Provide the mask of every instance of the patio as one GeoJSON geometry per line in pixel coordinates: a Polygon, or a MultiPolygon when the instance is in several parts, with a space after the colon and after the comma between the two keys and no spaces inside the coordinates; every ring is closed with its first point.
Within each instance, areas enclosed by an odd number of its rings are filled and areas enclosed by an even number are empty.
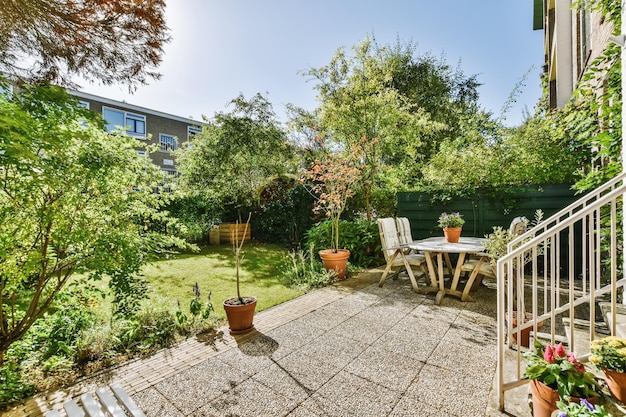
{"type": "MultiPolygon", "coordinates": [[[[462,302],[448,296],[440,306],[435,305],[433,295],[414,294],[406,274],[397,280],[388,280],[382,289],[377,284],[383,269],[374,269],[333,286],[316,291],[255,315],[256,331],[233,339],[225,327],[202,340],[192,339],[144,360],[136,360],[86,380],[68,390],[33,399],[23,406],[9,412],[8,416],[41,416],[49,407],[60,408],[63,402],[100,386],[119,382],[149,416],[329,416],[499,416],[493,391],[496,362],[496,286],[488,282],[472,293],[477,302],[462,302]]],[[[530,410],[525,400],[526,387],[518,388],[519,404],[515,413],[507,403],[507,415],[530,416],[530,410]]]]}

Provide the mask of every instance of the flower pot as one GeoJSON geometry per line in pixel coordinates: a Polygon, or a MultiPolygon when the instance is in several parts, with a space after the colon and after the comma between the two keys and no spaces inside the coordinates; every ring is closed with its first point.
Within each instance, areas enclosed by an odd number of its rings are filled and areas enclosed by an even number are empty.
{"type": "MultiPolygon", "coordinates": [[[[521,338],[519,345],[523,346],[528,348],[530,344],[530,334],[533,330],[533,327],[521,330],[520,340],[521,338]]],[[[518,320],[517,313],[515,310],[512,315],[512,326],[517,328],[518,324],[518,320]]],[[[518,334],[516,331],[511,333],[511,339],[513,343],[518,344],[517,335],[518,334]]],[[[526,312],[524,322],[531,321],[533,317],[532,313],[526,312]]],[[[537,323],[537,330],[541,330],[543,322],[541,321],[537,323]]],[[[506,320],[509,321],[509,315],[507,311],[506,316],[506,320]]]]}
{"type": "Polygon", "coordinates": [[[447,228],[443,228],[444,235],[446,239],[447,242],[452,243],[458,243],[461,235],[462,228],[453,228],[449,227],[447,228]]]}
{"type": "Polygon", "coordinates": [[[621,402],[626,403],[626,373],[605,369],[603,369],[605,376],[605,380],[609,388],[612,395],[621,402]]]}
{"type": "Polygon", "coordinates": [[[248,332],[254,328],[253,323],[254,313],[257,302],[256,297],[242,297],[243,303],[237,298],[235,297],[224,301],[223,306],[228,320],[230,332],[232,334],[240,334],[248,332]]]}
{"type": "Polygon", "coordinates": [[[340,249],[336,252],[332,249],[318,251],[322,260],[324,268],[329,271],[332,270],[336,271],[338,279],[344,279],[345,277],[347,261],[350,255],[350,251],[345,249],[340,249]]]}
{"type": "MultiPolygon", "coordinates": [[[[532,393],[533,417],[551,417],[552,413],[559,408],[555,405],[560,399],[558,391],[537,380],[531,380],[530,385],[532,393]]],[[[586,399],[592,404],[595,405],[596,401],[596,397],[591,397],[586,399]]],[[[581,398],[575,397],[571,397],[570,401],[579,403],[581,398]]]]}

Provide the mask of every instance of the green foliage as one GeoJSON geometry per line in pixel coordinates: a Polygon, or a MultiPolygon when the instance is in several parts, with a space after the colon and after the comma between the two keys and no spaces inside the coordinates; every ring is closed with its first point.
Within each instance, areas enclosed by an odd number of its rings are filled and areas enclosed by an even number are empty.
{"type": "Polygon", "coordinates": [[[598,383],[595,379],[593,373],[587,372],[584,366],[578,362],[573,353],[567,353],[560,342],[557,346],[543,345],[535,339],[534,344],[534,351],[525,352],[523,356],[529,361],[525,369],[524,378],[533,380],[537,380],[558,391],[560,398],[569,401],[570,397],[588,398],[597,396],[600,388],[598,383]]]}
{"type": "Polygon", "coordinates": [[[372,213],[372,198],[381,182],[398,187],[413,183],[420,174],[418,167],[428,160],[436,150],[441,139],[448,136],[457,129],[456,121],[460,115],[475,110],[478,84],[474,77],[465,77],[459,68],[453,69],[441,59],[437,59],[428,54],[417,55],[414,43],[379,46],[372,35],[352,48],[352,54],[348,54],[343,48],[338,49],[328,65],[310,69],[304,73],[316,79],[320,106],[314,114],[299,112],[296,122],[315,144],[316,135],[327,138],[340,148],[349,148],[357,144],[367,143],[359,184],[359,188],[366,213],[372,213]]]}
{"type": "Polygon", "coordinates": [[[283,276],[288,286],[296,287],[306,291],[315,288],[327,286],[333,283],[336,279],[336,271],[327,271],[315,255],[314,244],[310,244],[307,252],[300,250],[290,251],[283,267],[283,276]]]}
{"type": "MultiPolygon", "coordinates": [[[[339,222],[340,234],[340,239],[339,244],[341,248],[350,250],[350,264],[356,267],[366,267],[380,263],[382,254],[378,228],[376,222],[361,218],[356,218],[352,221],[342,220],[339,222]]],[[[332,225],[330,220],[326,219],[312,227],[307,233],[306,242],[308,246],[312,245],[318,250],[325,249],[331,247],[332,231],[332,225]]]]}
{"type": "Polygon", "coordinates": [[[595,405],[583,398],[580,403],[572,401],[572,402],[560,401],[556,402],[559,412],[556,417],[611,417],[611,414],[607,413],[604,407],[600,405],[595,405]]]}
{"type": "Polygon", "coordinates": [[[140,312],[131,320],[122,321],[120,327],[116,342],[116,350],[123,352],[138,352],[146,354],[168,346],[175,340],[177,329],[177,324],[175,316],[169,311],[160,309],[158,310],[148,307],[140,312]]]}
{"type": "Polygon", "coordinates": [[[198,283],[196,282],[193,288],[194,297],[190,301],[189,307],[190,317],[180,309],[180,301],[178,301],[178,309],[175,314],[181,333],[186,334],[193,334],[198,333],[203,330],[208,326],[207,321],[214,309],[211,299],[212,292],[210,290],[207,296],[207,302],[203,304],[200,300],[201,293],[198,283]]]}
{"type": "Polygon", "coordinates": [[[186,246],[182,240],[151,230],[154,223],[163,222],[164,216],[160,211],[167,196],[156,192],[163,175],[158,168],[135,152],[138,142],[133,138],[108,134],[104,131],[101,119],[81,106],[62,89],[50,86],[23,86],[19,93],[10,97],[0,96],[0,114],[12,117],[0,117],[0,136],[4,150],[0,157],[0,296],[3,302],[0,312],[0,364],[9,346],[24,335],[27,330],[51,305],[55,296],[66,284],[73,273],[90,271],[90,278],[97,280],[107,276],[120,313],[129,314],[145,292],[136,274],[153,253],[166,251],[173,246],[186,246]]]}
{"type": "Polygon", "coordinates": [[[219,113],[204,127],[202,132],[196,135],[192,147],[182,148],[177,156],[177,161],[181,174],[182,191],[194,194],[199,193],[225,211],[249,208],[258,204],[261,189],[271,180],[294,172],[294,148],[288,144],[287,137],[276,118],[271,105],[262,95],[258,94],[248,101],[241,95],[231,101],[235,108],[229,113],[219,113]]]}
{"type": "Polygon", "coordinates": [[[599,369],[606,369],[619,372],[626,372],[626,339],[615,336],[608,336],[608,337],[591,341],[591,354],[588,360],[592,363],[599,369]]]}
{"type": "Polygon", "coordinates": [[[20,365],[14,362],[8,362],[1,366],[0,367],[0,404],[10,404],[32,395],[35,390],[34,384],[22,376],[20,365]]]}
{"type": "Polygon", "coordinates": [[[462,227],[465,222],[461,214],[457,212],[451,213],[447,213],[443,212],[439,217],[438,222],[438,227],[442,228],[458,228],[462,227]]]}
{"type": "Polygon", "coordinates": [[[281,181],[274,182],[272,187],[267,187],[263,194],[261,203],[254,215],[255,220],[252,224],[252,233],[255,238],[261,241],[284,244],[290,247],[298,247],[303,244],[305,232],[315,223],[312,217],[312,209],[314,201],[313,197],[300,182],[293,182],[281,181]]]}
{"type": "Polygon", "coordinates": [[[165,209],[182,224],[186,227],[179,236],[187,240],[198,244],[203,243],[208,243],[208,233],[213,224],[217,223],[222,212],[221,208],[218,207],[218,202],[207,200],[203,195],[197,194],[187,194],[175,193],[172,199],[167,205],[165,209]]]}

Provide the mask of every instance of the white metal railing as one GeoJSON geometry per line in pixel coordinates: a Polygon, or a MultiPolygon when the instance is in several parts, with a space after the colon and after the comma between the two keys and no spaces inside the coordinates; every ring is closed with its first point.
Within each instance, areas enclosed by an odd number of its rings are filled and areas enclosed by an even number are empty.
{"type": "MultiPolygon", "coordinates": [[[[524,233],[509,244],[508,253],[497,261],[498,309],[498,361],[497,380],[499,407],[502,412],[505,408],[505,392],[528,383],[522,377],[524,371],[523,352],[530,348],[521,346],[522,332],[532,331],[533,336],[545,342],[561,342],[582,360],[586,360],[589,350],[589,342],[598,336],[599,329],[615,335],[618,289],[626,286],[621,248],[624,228],[618,221],[618,213],[623,213],[623,196],[626,192],[626,174],[623,173],[524,233]],[[600,302],[608,308],[611,326],[606,330],[604,323],[598,322],[600,302]],[[528,319],[513,327],[513,320],[507,320],[509,312],[528,319]]],[[[532,340],[529,345],[532,350],[532,340]]]]}

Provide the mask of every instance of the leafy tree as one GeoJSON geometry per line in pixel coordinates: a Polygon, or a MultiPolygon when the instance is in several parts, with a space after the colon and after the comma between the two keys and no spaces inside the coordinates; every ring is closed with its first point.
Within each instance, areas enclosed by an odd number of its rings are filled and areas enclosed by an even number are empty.
{"type": "MultiPolygon", "coordinates": [[[[305,74],[313,77],[317,82],[319,109],[309,120],[315,122],[320,135],[338,143],[340,147],[351,147],[361,144],[363,140],[371,142],[364,157],[365,163],[360,182],[367,214],[371,213],[371,199],[377,187],[384,186],[400,187],[408,181],[412,182],[422,173],[414,168],[427,161],[436,150],[441,139],[457,129],[454,125],[458,113],[466,113],[475,106],[478,85],[473,77],[466,78],[459,69],[453,70],[445,63],[428,55],[417,56],[415,45],[409,43],[404,45],[399,42],[390,46],[379,46],[374,39],[367,37],[364,41],[352,48],[353,55],[349,57],[344,49],[340,48],[327,66],[308,70],[305,74]]],[[[300,114],[300,125],[308,120],[300,114]]]]}
{"type": "Polygon", "coordinates": [[[164,221],[165,216],[160,210],[164,202],[164,194],[155,193],[162,176],[156,166],[136,152],[137,139],[106,134],[100,117],[83,108],[61,88],[46,86],[24,86],[21,92],[10,97],[0,95],[0,163],[0,297],[2,304],[0,311],[0,365],[9,346],[21,337],[49,307],[74,273],[87,273],[93,279],[109,276],[117,313],[130,314],[145,294],[144,282],[136,275],[151,253],[176,245],[184,246],[182,241],[150,231],[152,223],[164,221]]]}
{"type": "Polygon", "coordinates": [[[0,71],[26,80],[43,79],[62,85],[72,85],[71,78],[78,75],[90,81],[99,81],[107,85],[118,83],[128,84],[129,88],[146,83],[149,78],[159,79],[160,75],[153,70],[160,64],[164,44],[170,40],[164,16],[165,0],[111,0],[89,1],[29,0],[11,0],[2,2],[0,9],[0,71]]]}
{"type": "Polygon", "coordinates": [[[216,202],[223,207],[230,207],[239,210],[257,205],[262,187],[278,177],[292,174],[295,170],[295,150],[289,143],[286,135],[277,120],[270,103],[262,95],[258,94],[248,101],[242,95],[231,101],[235,108],[229,113],[218,113],[194,139],[193,146],[182,150],[176,158],[182,175],[181,180],[183,192],[200,193],[210,201],[216,202]]]}

